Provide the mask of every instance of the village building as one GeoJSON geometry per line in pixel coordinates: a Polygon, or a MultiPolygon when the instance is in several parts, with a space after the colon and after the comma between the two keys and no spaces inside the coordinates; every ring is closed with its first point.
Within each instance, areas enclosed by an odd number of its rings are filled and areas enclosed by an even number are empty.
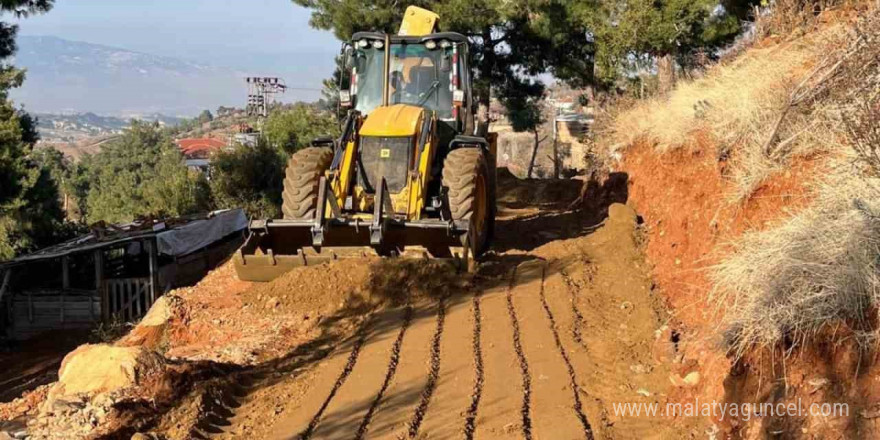
{"type": "Polygon", "coordinates": [[[146,219],[122,225],[94,227],[90,233],[76,238],[0,264],[0,339],[23,340],[49,330],[89,328],[103,322],[132,322],[142,317],[157,298],[173,288],[195,284],[209,271],[230,257],[241,244],[248,219],[240,208],[162,220],[146,219]]]}
{"type": "Polygon", "coordinates": [[[186,138],[177,140],[176,143],[181,152],[184,156],[186,165],[189,169],[202,172],[207,174],[209,171],[211,157],[214,153],[227,147],[227,143],[222,139],[210,137],[204,138],[186,138]]]}

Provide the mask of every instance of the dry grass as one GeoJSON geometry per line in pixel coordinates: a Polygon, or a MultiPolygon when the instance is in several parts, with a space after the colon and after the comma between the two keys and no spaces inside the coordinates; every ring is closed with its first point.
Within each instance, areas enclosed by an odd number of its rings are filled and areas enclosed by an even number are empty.
{"type": "Polygon", "coordinates": [[[880,340],[880,240],[880,14],[876,0],[775,0],[776,12],[759,20],[756,42],[710,68],[702,78],[683,82],[666,97],[635,103],[621,112],[598,133],[598,145],[608,145],[610,155],[641,142],[651,143],[659,153],[692,145],[697,134],[709,134],[717,147],[717,160],[727,162],[726,176],[730,181],[727,202],[736,204],[748,199],[769,177],[787,169],[794,158],[821,156],[832,171],[812,185],[815,198],[811,207],[764,231],[747,233],[722,251],[727,255],[709,272],[714,285],[710,299],[724,308],[724,331],[730,350],[738,356],[756,347],[782,345],[790,348],[813,341],[828,325],[847,325],[863,342],[880,340]]]}
{"type": "Polygon", "coordinates": [[[726,337],[732,351],[739,356],[753,347],[785,345],[789,348],[811,342],[827,326],[847,325],[863,344],[877,340],[880,331],[877,327],[880,304],[880,127],[880,23],[880,15],[875,10],[850,33],[848,48],[830,59],[828,75],[812,89],[811,113],[817,126],[797,141],[807,145],[821,142],[834,153],[829,175],[814,183],[816,199],[810,208],[767,230],[749,233],[732,245],[734,252],[713,268],[712,276],[715,286],[712,299],[726,306],[726,337]]]}
{"type": "Polygon", "coordinates": [[[691,82],[680,83],[667,99],[660,98],[644,101],[617,117],[611,129],[617,146],[628,146],[640,139],[647,139],[654,142],[660,152],[684,146],[693,132],[707,129],[723,138],[733,136],[732,142],[737,135],[760,124],[759,117],[779,106],[768,97],[779,96],[795,70],[801,70],[818,56],[818,49],[807,41],[795,42],[764,49],[753,49],[729,65],[716,66],[704,78],[691,82]]]}
{"type": "Polygon", "coordinates": [[[777,227],[765,231],[746,234],[735,246],[735,252],[713,269],[712,276],[717,289],[711,299],[727,305],[726,339],[732,351],[738,355],[756,346],[772,346],[786,341],[792,346],[808,341],[827,325],[847,324],[858,333],[873,335],[872,320],[880,301],[880,180],[853,178],[852,173],[842,171],[821,183],[814,207],[792,217],[777,227]]]}
{"type": "Polygon", "coordinates": [[[839,55],[849,37],[845,24],[833,24],[811,33],[764,41],[736,57],[713,67],[700,79],[681,83],[669,96],[641,102],[619,116],[612,124],[604,141],[615,150],[625,148],[641,140],[653,143],[659,153],[688,146],[695,132],[710,133],[718,145],[718,159],[731,161],[729,178],[734,182],[733,189],[726,197],[733,203],[747,199],[767,177],[785,168],[793,157],[811,155],[827,151],[839,143],[828,137],[825,111],[816,105],[816,91],[820,83],[828,80],[827,72],[835,67],[832,61],[839,55]]]}

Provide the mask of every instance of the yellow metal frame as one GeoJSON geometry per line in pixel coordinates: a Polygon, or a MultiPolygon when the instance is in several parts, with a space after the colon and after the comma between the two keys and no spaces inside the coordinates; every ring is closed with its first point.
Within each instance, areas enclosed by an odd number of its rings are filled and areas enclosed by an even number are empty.
{"type": "Polygon", "coordinates": [[[421,36],[433,33],[439,20],[439,15],[431,11],[415,6],[409,6],[406,10],[397,35],[408,36],[421,36]]]}
{"type": "MultiPolygon", "coordinates": [[[[415,172],[410,172],[406,186],[399,192],[390,196],[395,213],[405,214],[408,220],[420,220],[426,203],[427,187],[430,182],[431,168],[436,152],[436,117],[428,121],[431,125],[422,154],[418,155],[418,136],[429,113],[420,107],[402,104],[392,106],[376,108],[366,119],[356,124],[357,131],[347,143],[338,172],[334,175],[328,174],[338,206],[343,206],[347,197],[352,195],[353,205],[359,213],[356,217],[367,219],[371,217],[370,211],[373,204],[373,195],[367,193],[364,188],[358,185],[352,188],[352,181],[355,170],[357,153],[361,136],[398,137],[407,137],[412,138],[413,160],[419,160],[415,172]]],[[[326,218],[332,218],[333,214],[328,202],[325,212],[326,218]]],[[[408,163],[408,169],[413,169],[413,163],[408,163]]]]}

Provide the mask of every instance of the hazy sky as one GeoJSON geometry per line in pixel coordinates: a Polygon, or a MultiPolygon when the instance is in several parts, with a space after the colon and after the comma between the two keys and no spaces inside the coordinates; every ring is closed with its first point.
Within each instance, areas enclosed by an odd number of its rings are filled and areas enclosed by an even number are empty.
{"type": "Polygon", "coordinates": [[[320,79],[329,77],[333,66],[333,57],[339,50],[340,42],[329,32],[312,29],[308,26],[309,11],[296,5],[291,0],[56,0],[55,6],[49,13],[19,21],[21,35],[50,35],[72,40],[94,43],[154,54],[175,57],[245,70],[257,74],[285,76],[289,87],[320,87],[320,79]]]}

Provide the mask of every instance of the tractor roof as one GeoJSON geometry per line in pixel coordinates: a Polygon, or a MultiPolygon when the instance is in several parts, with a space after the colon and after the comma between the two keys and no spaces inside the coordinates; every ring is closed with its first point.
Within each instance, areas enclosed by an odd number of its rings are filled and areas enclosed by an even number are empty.
{"type": "MultiPolygon", "coordinates": [[[[462,43],[468,43],[467,37],[461,34],[453,32],[440,32],[431,34],[419,36],[388,35],[392,44],[396,43],[413,44],[420,44],[430,40],[447,40],[462,43]]],[[[352,41],[364,39],[381,40],[385,39],[386,34],[379,32],[357,32],[352,37],[352,41]]]]}

